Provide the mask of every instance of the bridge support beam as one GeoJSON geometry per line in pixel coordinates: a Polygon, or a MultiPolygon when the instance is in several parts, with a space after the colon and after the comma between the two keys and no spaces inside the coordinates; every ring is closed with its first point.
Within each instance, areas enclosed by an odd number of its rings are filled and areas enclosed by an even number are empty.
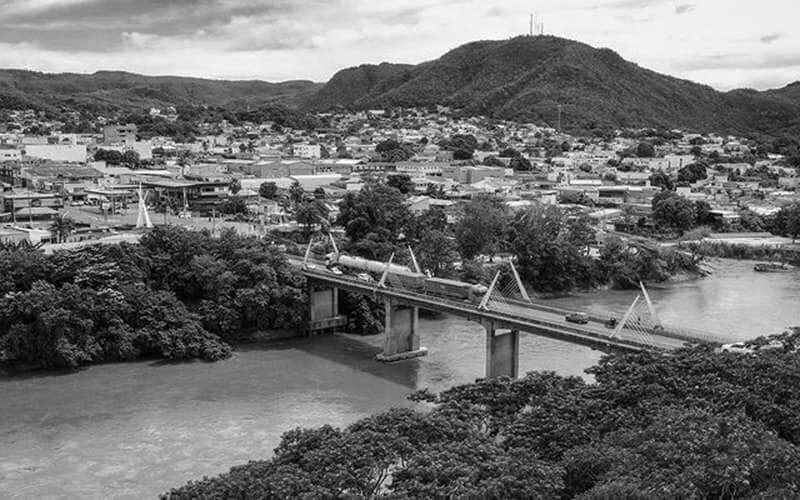
{"type": "Polygon", "coordinates": [[[337,329],[335,328],[347,325],[347,318],[339,314],[338,288],[325,286],[317,287],[310,285],[308,290],[310,308],[309,321],[309,333],[324,330],[337,329]]]}
{"type": "Polygon", "coordinates": [[[517,378],[519,369],[519,330],[500,330],[493,321],[487,321],[482,323],[486,331],[486,378],[491,379],[503,377],[517,378]]]}
{"type": "Polygon", "coordinates": [[[418,308],[401,305],[390,299],[385,299],[385,335],[383,352],[375,356],[379,361],[392,362],[427,355],[427,349],[420,346],[418,327],[419,323],[418,314],[418,308]]]}

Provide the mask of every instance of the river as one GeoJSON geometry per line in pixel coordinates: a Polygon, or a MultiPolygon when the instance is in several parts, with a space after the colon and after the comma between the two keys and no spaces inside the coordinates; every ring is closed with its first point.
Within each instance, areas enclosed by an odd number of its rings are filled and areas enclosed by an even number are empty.
{"type": "MultiPolygon", "coordinates": [[[[394,406],[406,405],[405,395],[416,389],[428,387],[436,391],[480,377],[484,369],[484,338],[481,326],[455,318],[421,319],[422,344],[430,349],[428,357],[387,365],[372,360],[383,340],[379,337],[328,336],[239,349],[231,359],[216,363],[189,363],[139,362],[96,366],[74,373],[0,378],[0,498],[148,498],[193,479],[222,473],[234,465],[269,457],[285,430],[329,423],[339,426],[394,406]]],[[[785,326],[800,325],[800,273],[762,274],[752,272],[752,263],[715,260],[713,277],[654,288],[650,292],[662,321],[729,334],[732,341],[782,331],[785,326]]],[[[583,375],[583,370],[597,362],[601,354],[590,349],[524,334],[521,340],[520,371],[552,370],[565,375],[583,375]]],[[[554,305],[603,313],[609,310],[624,311],[636,292],[603,291],[550,301],[554,305]]]]}

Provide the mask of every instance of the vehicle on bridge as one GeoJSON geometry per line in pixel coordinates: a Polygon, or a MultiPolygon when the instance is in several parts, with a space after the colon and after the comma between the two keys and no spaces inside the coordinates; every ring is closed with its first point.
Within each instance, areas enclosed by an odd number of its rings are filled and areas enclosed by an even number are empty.
{"type": "Polygon", "coordinates": [[[578,312],[574,312],[576,313],[571,313],[565,316],[565,320],[569,322],[580,324],[586,324],[589,322],[589,318],[587,314],[578,312]]]}
{"type": "Polygon", "coordinates": [[[327,255],[326,267],[333,272],[341,272],[345,270],[366,281],[365,275],[374,279],[386,273],[390,283],[394,278],[402,281],[403,288],[417,292],[457,300],[469,301],[475,303],[479,302],[488,290],[486,286],[448,279],[432,277],[420,272],[413,271],[407,266],[371,260],[359,257],[354,257],[335,252],[327,255]]]}

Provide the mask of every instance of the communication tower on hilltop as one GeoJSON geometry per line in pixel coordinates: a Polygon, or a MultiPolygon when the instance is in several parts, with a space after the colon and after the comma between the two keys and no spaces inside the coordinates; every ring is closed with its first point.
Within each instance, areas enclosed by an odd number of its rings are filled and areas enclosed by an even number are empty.
{"type": "Polygon", "coordinates": [[[544,34],[544,24],[542,20],[542,16],[539,16],[538,13],[531,13],[530,16],[530,25],[529,36],[540,36],[544,34]],[[538,22],[536,21],[538,17],[538,22]]]}

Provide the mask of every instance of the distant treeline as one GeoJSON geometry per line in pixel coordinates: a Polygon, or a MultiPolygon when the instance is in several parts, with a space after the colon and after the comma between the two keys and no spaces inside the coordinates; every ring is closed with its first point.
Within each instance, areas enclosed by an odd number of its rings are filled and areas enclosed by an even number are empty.
{"type": "Polygon", "coordinates": [[[800,266],[800,249],[796,248],[765,246],[757,246],[738,244],[727,242],[693,241],[691,242],[684,242],[679,245],[680,247],[691,251],[697,254],[711,257],[750,260],[758,260],[782,262],[800,266]]]}

